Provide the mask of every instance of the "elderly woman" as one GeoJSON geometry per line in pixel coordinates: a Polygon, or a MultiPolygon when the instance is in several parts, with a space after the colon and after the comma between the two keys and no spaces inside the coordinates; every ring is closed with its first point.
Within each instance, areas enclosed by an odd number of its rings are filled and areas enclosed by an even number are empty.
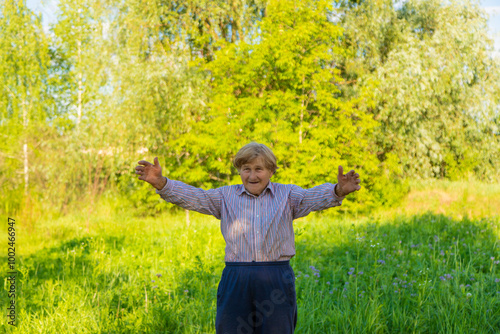
{"type": "Polygon", "coordinates": [[[230,333],[293,333],[297,322],[297,311],[295,287],[295,275],[288,261],[295,255],[293,220],[307,215],[313,211],[317,211],[340,205],[347,194],[361,189],[359,176],[353,169],[344,175],[341,165],[338,169],[338,184],[326,183],[307,190],[296,185],[274,183],[269,181],[277,169],[276,157],[266,145],[253,142],[240,149],[233,162],[241,177],[242,184],[207,190],[200,189],[162,176],[162,170],[156,157],[153,164],[141,159],[136,169],[139,179],[151,184],[162,198],[183,208],[214,216],[221,221],[221,231],[226,242],[225,255],[225,265],[217,292],[216,332],[221,334],[230,333]]]}

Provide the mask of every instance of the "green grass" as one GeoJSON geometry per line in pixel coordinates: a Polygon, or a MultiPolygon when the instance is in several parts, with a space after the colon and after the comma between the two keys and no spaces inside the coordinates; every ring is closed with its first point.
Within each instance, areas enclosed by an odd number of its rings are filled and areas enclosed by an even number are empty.
{"type": "MultiPolygon", "coordinates": [[[[297,255],[290,261],[297,277],[296,283],[299,317],[296,333],[500,333],[500,232],[499,207],[491,207],[491,202],[497,200],[500,186],[476,187],[463,195],[464,189],[471,189],[470,184],[442,183],[419,189],[415,186],[403,205],[395,209],[374,213],[371,217],[337,218],[315,214],[295,222],[297,255]],[[425,197],[432,202],[432,193],[438,190],[457,200],[447,202],[446,207],[424,202],[425,197]],[[418,206],[429,206],[424,213],[418,206]],[[468,206],[471,195],[476,199],[468,206]]],[[[40,220],[30,234],[19,221],[16,238],[18,254],[17,308],[18,324],[16,331],[7,324],[5,316],[0,319],[0,331],[23,333],[214,333],[217,287],[224,264],[224,244],[217,219],[193,213],[189,228],[183,215],[166,215],[156,218],[136,218],[132,212],[114,210],[116,203],[108,202],[101,205],[88,220],[87,210],[53,220],[40,220]]],[[[5,306],[9,301],[5,290],[0,296],[0,303],[5,306]]],[[[3,230],[0,238],[8,240],[3,230]]]]}

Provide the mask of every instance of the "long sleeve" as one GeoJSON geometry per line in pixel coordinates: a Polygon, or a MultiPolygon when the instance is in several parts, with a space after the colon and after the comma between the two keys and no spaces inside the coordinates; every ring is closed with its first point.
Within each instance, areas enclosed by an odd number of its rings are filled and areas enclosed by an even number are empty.
{"type": "Polygon", "coordinates": [[[304,189],[298,186],[294,185],[291,190],[289,197],[291,204],[293,215],[293,219],[295,219],[306,216],[313,211],[323,210],[331,207],[340,206],[345,197],[338,197],[334,191],[336,184],[327,183],[308,189],[304,189]]]}
{"type": "Polygon", "coordinates": [[[221,188],[205,190],[191,186],[182,182],[168,179],[166,185],[160,190],[156,190],[156,193],[160,195],[165,201],[175,204],[185,209],[195,211],[203,214],[212,215],[221,220],[221,209],[222,197],[220,189],[221,188]]]}

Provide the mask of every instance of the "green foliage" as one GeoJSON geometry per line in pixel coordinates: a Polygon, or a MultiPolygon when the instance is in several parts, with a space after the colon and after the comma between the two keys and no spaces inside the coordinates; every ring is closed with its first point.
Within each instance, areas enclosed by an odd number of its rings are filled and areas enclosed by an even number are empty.
{"type": "Polygon", "coordinates": [[[53,98],[49,96],[47,88],[48,84],[47,80],[49,63],[49,43],[41,24],[41,17],[37,16],[27,8],[24,2],[6,0],[0,2],[0,152],[0,197],[1,207],[7,211],[14,212],[18,210],[26,199],[33,185],[30,176],[37,168],[37,160],[34,153],[43,142],[43,137],[48,127],[46,121],[53,115],[53,98]]]}
{"type": "Polygon", "coordinates": [[[500,155],[499,135],[500,73],[498,59],[492,58],[485,16],[473,0],[445,2],[440,0],[407,1],[395,4],[390,0],[338,1],[334,8],[328,1],[275,1],[237,0],[226,2],[149,0],[145,2],[86,0],[58,2],[57,20],[48,35],[42,28],[41,19],[28,10],[24,2],[0,1],[0,137],[0,198],[2,211],[25,212],[35,220],[42,214],[62,215],[74,208],[86,211],[89,219],[106,191],[129,200],[128,206],[138,207],[138,214],[156,213],[170,206],[159,205],[152,189],[138,183],[133,171],[138,160],[159,157],[166,176],[206,188],[241,182],[230,162],[239,148],[253,139],[269,145],[277,155],[281,167],[272,180],[309,187],[325,182],[336,182],[337,166],[360,171],[363,189],[350,197],[340,211],[358,212],[397,203],[408,188],[406,178],[498,178],[500,155]]]}
{"type": "Polygon", "coordinates": [[[357,205],[350,203],[345,208],[367,210],[382,202],[393,188],[385,179],[394,177],[395,167],[392,163],[379,167],[376,154],[373,150],[371,135],[376,124],[369,116],[357,107],[365,97],[348,101],[339,98],[338,83],[343,81],[334,62],[335,56],[341,52],[338,41],[343,30],[328,19],[331,11],[328,2],[321,2],[295,4],[285,1],[277,1],[269,5],[266,16],[259,26],[258,42],[252,44],[241,41],[236,44],[221,42],[214,61],[205,63],[203,59],[194,64],[209,73],[207,80],[211,88],[211,101],[199,118],[190,121],[191,130],[178,138],[174,143],[176,155],[182,155],[182,168],[170,169],[171,177],[204,187],[214,187],[222,184],[239,182],[239,176],[229,163],[240,147],[251,141],[263,142],[272,148],[278,159],[280,169],[273,178],[274,182],[293,183],[305,187],[309,187],[326,182],[336,183],[337,169],[339,164],[349,169],[356,168],[362,176],[365,188],[354,198],[357,205]],[[373,192],[377,185],[385,190],[373,192]]]}
{"type": "Polygon", "coordinates": [[[347,49],[346,57],[342,59],[344,71],[348,77],[358,81],[355,89],[345,89],[345,95],[356,96],[358,89],[373,89],[375,98],[374,106],[366,106],[365,110],[373,115],[380,125],[374,134],[381,161],[385,159],[385,153],[392,152],[399,157],[405,176],[414,178],[441,177],[456,179],[470,173],[486,179],[498,177],[500,156],[499,129],[495,120],[498,116],[500,67],[497,59],[491,57],[492,42],[487,33],[486,17],[476,1],[458,1],[444,2],[440,0],[408,1],[398,8],[389,1],[378,1],[366,0],[355,6],[350,2],[342,3],[345,14],[340,21],[346,32],[343,46],[347,49]]]}

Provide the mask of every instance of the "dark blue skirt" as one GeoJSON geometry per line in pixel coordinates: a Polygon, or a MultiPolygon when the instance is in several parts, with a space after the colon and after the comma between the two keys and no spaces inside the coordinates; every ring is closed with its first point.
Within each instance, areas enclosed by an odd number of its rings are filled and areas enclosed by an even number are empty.
{"type": "Polygon", "coordinates": [[[275,333],[284,334],[293,333],[297,323],[297,310],[295,286],[295,275],[288,261],[279,261],[275,262],[226,262],[218,288],[217,297],[216,334],[243,334],[252,333],[271,334],[275,333]]]}

